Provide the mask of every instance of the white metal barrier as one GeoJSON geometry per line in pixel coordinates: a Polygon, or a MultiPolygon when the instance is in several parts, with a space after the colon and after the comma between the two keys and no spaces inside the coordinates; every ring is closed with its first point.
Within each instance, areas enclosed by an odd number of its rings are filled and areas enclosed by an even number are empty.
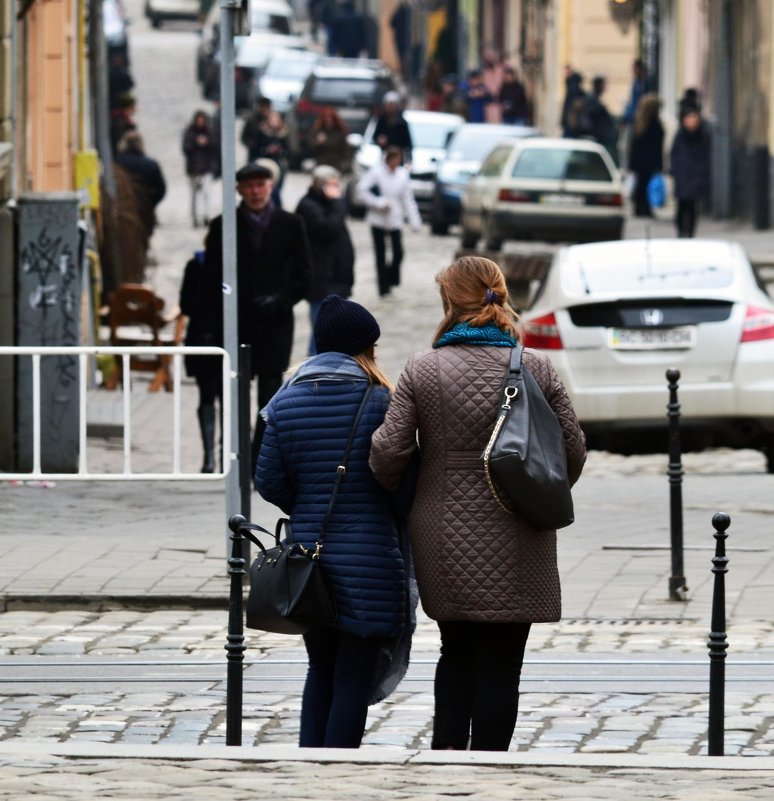
{"type": "Polygon", "coordinates": [[[229,355],[224,349],[216,347],[172,346],[38,346],[0,346],[0,356],[32,357],[32,470],[27,472],[0,472],[0,480],[215,480],[224,478],[228,473],[233,457],[231,450],[231,380],[233,376],[229,355]],[[132,436],[131,413],[132,380],[130,366],[131,357],[140,355],[172,356],[173,385],[172,395],[173,415],[172,452],[172,472],[157,472],[135,473],[132,468],[132,436]],[[183,355],[219,356],[222,360],[222,442],[223,462],[219,473],[182,472],[181,463],[181,385],[183,355]],[[79,403],[78,472],[59,473],[43,472],[41,461],[41,358],[49,356],[78,356],[79,403]],[[121,356],[122,360],[122,390],[123,428],[123,470],[109,473],[89,472],[87,451],[88,358],[101,355],[121,356]]]}

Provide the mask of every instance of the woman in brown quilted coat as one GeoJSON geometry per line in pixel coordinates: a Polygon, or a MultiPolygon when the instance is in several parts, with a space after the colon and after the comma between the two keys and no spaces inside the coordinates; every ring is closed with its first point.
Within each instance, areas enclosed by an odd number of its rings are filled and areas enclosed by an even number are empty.
{"type": "MultiPolygon", "coordinates": [[[[387,489],[397,488],[418,442],[422,456],[409,525],[421,601],[427,615],[438,622],[442,648],[435,675],[434,749],[508,750],[517,718],[519,680],[526,642],[532,622],[558,621],[562,610],[556,550],[556,531],[536,531],[520,518],[501,511],[487,486],[480,458],[494,425],[510,352],[518,337],[517,315],[509,304],[504,276],[495,262],[479,257],[462,257],[437,275],[444,313],[431,350],[412,355],[401,375],[384,422],[373,434],[370,465],[378,481],[387,489]]],[[[585,439],[563,384],[545,354],[525,349],[522,363],[530,370],[557,415],[564,433],[570,484],[578,479],[585,460],[585,439]]]]}

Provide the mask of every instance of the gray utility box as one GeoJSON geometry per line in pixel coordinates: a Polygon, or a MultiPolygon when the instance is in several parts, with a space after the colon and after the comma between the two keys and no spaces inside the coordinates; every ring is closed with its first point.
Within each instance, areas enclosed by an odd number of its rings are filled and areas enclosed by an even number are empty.
{"type": "MultiPolygon", "coordinates": [[[[25,194],[18,201],[17,346],[77,346],[80,342],[81,268],[78,196],[74,193],[25,194]]],[[[79,392],[77,356],[45,356],[41,361],[41,466],[44,472],[77,472],[79,456],[78,448],[79,392]]],[[[17,414],[17,466],[20,471],[30,471],[33,464],[33,406],[32,357],[22,357],[17,360],[16,408],[17,414]]]]}

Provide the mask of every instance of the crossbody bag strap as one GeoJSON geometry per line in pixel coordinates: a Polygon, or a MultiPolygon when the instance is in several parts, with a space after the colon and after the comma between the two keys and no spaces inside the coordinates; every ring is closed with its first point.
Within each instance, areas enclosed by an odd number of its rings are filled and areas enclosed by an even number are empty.
{"type": "Polygon", "coordinates": [[[337,468],[331,496],[321,528],[318,540],[318,545],[321,543],[327,531],[332,514],[336,496],[340,485],[346,472],[347,464],[354,439],[357,430],[372,389],[372,385],[370,382],[365,391],[357,412],[354,421],[346,446],[341,464],[337,468]]]}
{"type": "Polygon", "coordinates": [[[517,342],[512,348],[501,394],[502,400],[499,407],[498,416],[491,435],[482,455],[483,466],[486,480],[493,496],[501,510],[507,513],[512,513],[499,494],[491,474],[490,465],[490,455],[506,419],[512,408],[512,403],[516,398],[519,391],[523,388],[522,361],[523,347],[517,342]]]}

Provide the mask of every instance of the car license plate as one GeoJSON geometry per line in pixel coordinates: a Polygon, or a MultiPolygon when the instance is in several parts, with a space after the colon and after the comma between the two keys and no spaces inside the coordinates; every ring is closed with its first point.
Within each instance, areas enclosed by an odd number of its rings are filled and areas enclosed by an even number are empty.
{"type": "Polygon", "coordinates": [[[585,200],[582,195],[551,193],[541,195],[540,202],[543,203],[555,205],[572,206],[580,206],[584,204],[585,200]]]}
{"type": "Polygon", "coordinates": [[[686,349],[694,347],[696,343],[696,326],[682,326],[684,327],[649,329],[624,329],[616,328],[608,329],[608,346],[613,349],[647,350],[654,349],[686,349]]]}

